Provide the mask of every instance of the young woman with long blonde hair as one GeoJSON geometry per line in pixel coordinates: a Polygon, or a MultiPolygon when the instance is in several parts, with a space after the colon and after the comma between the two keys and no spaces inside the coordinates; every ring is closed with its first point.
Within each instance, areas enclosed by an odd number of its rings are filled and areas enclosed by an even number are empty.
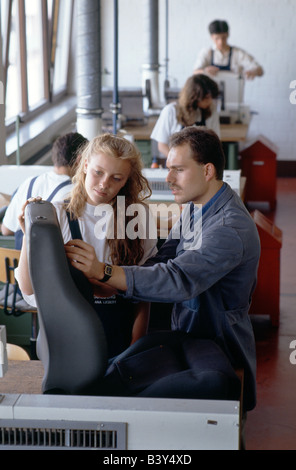
{"type": "MultiPolygon", "coordinates": [[[[85,250],[101,262],[120,265],[142,264],[157,251],[156,246],[157,238],[150,239],[146,228],[152,220],[149,216],[149,210],[145,200],[151,193],[147,180],[142,174],[142,162],[141,155],[134,144],[122,137],[109,134],[103,134],[91,140],[82,152],[80,162],[73,180],[73,189],[68,200],[54,204],[65,244],[74,238],[77,247],[81,247],[81,256],[77,256],[77,263],[83,264],[85,250]],[[136,219],[134,237],[128,236],[128,226],[136,219]],[[139,214],[128,215],[128,209],[134,203],[139,210],[139,214]],[[140,213],[146,216],[138,218],[140,213]]],[[[114,357],[146,333],[148,328],[150,305],[144,302],[134,303],[121,298],[116,292],[103,284],[94,287],[94,306],[104,325],[109,351],[109,357],[114,357]]],[[[34,304],[34,296],[28,274],[25,243],[24,242],[18,272],[19,284],[24,296],[29,303],[34,304]]],[[[27,201],[20,216],[20,221],[24,232],[24,211],[27,201]]]]}

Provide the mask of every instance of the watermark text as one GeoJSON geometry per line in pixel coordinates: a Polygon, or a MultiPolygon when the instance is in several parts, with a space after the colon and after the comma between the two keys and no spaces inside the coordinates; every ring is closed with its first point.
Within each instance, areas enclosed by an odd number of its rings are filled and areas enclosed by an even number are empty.
{"type": "Polygon", "coordinates": [[[4,103],[4,86],[2,81],[0,81],[0,105],[3,105],[4,103]]]}
{"type": "Polygon", "coordinates": [[[296,340],[294,340],[290,342],[289,348],[294,350],[290,353],[290,354],[289,358],[290,362],[292,365],[296,365],[296,340]]]}
{"type": "Polygon", "coordinates": [[[291,104],[295,105],[296,103],[296,80],[292,80],[290,83],[290,89],[294,89],[293,90],[290,94],[290,95],[289,99],[291,104]]]}
{"type": "Polygon", "coordinates": [[[127,238],[133,240],[137,238],[142,239],[148,239],[167,238],[170,233],[172,239],[182,239],[184,250],[191,250],[197,249],[201,246],[202,236],[202,215],[201,206],[188,203],[180,206],[176,203],[167,204],[161,203],[149,203],[149,210],[142,204],[132,204],[125,207],[125,196],[118,196],[116,202],[116,224],[114,207],[109,204],[100,204],[95,207],[94,215],[98,218],[94,228],[95,237],[100,240],[106,239],[123,239],[127,238]]]}

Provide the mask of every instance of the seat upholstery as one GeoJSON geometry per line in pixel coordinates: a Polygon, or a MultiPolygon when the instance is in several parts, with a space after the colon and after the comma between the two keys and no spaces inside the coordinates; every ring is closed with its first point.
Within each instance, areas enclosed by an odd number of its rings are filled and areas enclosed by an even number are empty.
{"type": "MultiPolygon", "coordinates": [[[[88,394],[96,394],[107,365],[107,347],[104,331],[100,320],[93,308],[77,287],[80,278],[74,282],[65,253],[62,236],[54,207],[49,201],[31,202],[26,209],[26,233],[29,268],[31,280],[37,304],[39,324],[39,333],[37,345],[37,353],[44,366],[44,374],[42,386],[43,393],[88,394]]],[[[87,281],[81,272],[81,282],[87,281]]],[[[79,271],[75,269],[77,276],[79,271]]]]}

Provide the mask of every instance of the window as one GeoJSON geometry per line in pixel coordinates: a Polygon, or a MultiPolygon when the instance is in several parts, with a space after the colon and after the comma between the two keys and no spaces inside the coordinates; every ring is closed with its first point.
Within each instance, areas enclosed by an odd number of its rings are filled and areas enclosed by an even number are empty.
{"type": "Polygon", "coordinates": [[[68,3],[64,1],[60,5],[59,13],[57,23],[57,28],[56,41],[53,61],[55,65],[54,69],[53,86],[53,93],[56,95],[66,89],[68,80],[68,59],[70,48],[71,29],[72,21],[71,11],[69,11],[69,1],[68,3]]]}
{"type": "Polygon", "coordinates": [[[3,33],[7,34],[3,41],[3,46],[5,49],[3,52],[3,57],[5,57],[4,68],[4,85],[6,93],[6,104],[5,117],[9,119],[19,113],[21,105],[21,91],[17,84],[19,72],[19,65],[20,63],[17,56],[17,46],[18,40],[17,35],[18,29],[16,23],[17,20],[16,15],[16,2],[4,1],[1,5],[1,9],[4,8],[3,16],[1,10],[1,19],[8,22],[2,26],[3,33]]]}
{"type": "Polygon", "coordinates": [[[47,83],[46,76],[48,72],[48,61],[45,38],[43,36],[43,28],[42,30],[43,21],[42,6],[45,4],[39,0],[25,0],[25,14],[26,45],[27,71],[28,93],[28,108],[33,109],[45,100],[47,93],[46,87],[47,83]]]}
{"type": "Polygon", "coordinates": [[[6,98],[5,119],[7,125],[15,120],[17,115],[21,115],[23,120],[27,120],[31,115],[50,105],[56,97],[67,92],[69,54],[70,44],[73,4],[73,0],[0,0],[2,33],[4,76],[4,90],[6,98]]]}

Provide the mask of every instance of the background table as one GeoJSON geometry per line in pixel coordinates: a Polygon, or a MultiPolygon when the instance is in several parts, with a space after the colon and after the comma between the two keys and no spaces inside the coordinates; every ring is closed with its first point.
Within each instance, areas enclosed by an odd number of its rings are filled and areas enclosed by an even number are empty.
{"type": "Polygon", "coordinates": [[[8,370],[4,377],[0,379],[0,394],[42,394],[41,386],[43,377],[43,366],[41,361],[34,360],[32,361],[9,361],[8,370]]]}

